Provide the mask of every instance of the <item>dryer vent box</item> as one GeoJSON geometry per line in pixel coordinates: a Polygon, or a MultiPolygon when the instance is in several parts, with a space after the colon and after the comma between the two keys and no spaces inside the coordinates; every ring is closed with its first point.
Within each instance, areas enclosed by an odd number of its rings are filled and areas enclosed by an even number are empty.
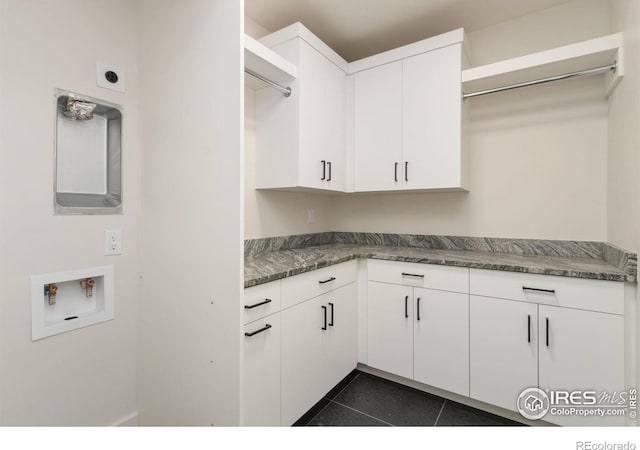
{"type": "Polygon", "coordinates": [[[56,89],[55,185],[54,190],[54,210],[56,214],[122,214],[122,114],[121,107],[102,100],[79,94],[56,89]]]}

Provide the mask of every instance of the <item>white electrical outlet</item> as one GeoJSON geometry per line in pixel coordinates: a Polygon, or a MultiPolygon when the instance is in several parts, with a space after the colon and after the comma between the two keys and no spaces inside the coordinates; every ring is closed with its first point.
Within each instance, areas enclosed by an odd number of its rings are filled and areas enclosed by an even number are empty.
{"type": "Polygon", "coordinates": [[[308,223],[310,223],[310,224],[315,222],[315,210],[313,209],[308,209],[308,223]]]}
{"type": "Polygon", "coordinates": [[[104,255],[118,255],[122,253],[122,229],[112,229],[110,230],[105,230],[104,233],[105,240],[104,244],[104,255]]]}

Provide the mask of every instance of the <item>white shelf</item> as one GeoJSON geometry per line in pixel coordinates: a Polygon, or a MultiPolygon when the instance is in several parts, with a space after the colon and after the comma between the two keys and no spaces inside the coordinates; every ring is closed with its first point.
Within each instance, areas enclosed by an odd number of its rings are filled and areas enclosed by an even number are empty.
{"type": "MultiPolygon", "coordinates": [[[[286,86],[294,80],[297,76],[297,67],[264,45],[249,36],[245,35],[245,49],[244,53],[245,63],[245,68],[250,70],[278,84],[286,86]]],[[[253,89],[260,89],[266,87],[265,84],[249,76],[245,76],[245,85],[253,89]]]]}
{"type": "Polygon", "coordinates": [[[617,68],[615,73],[605,75],[605,95],[609,95],[622,78],[624,71],[623,48],[623,33],[618,33],[599,38],[514,58],[487,65],[475,67],[462,71],[462,80],[464,93],[486,90],[574,72],[586,70],[617,63],[617,68]]]}

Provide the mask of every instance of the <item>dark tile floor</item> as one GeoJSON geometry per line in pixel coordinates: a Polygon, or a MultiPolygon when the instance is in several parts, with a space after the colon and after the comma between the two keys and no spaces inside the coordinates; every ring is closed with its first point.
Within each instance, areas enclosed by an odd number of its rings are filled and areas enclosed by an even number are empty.
{"type": "Polygon", "coordinates": [[[360,371],[354,370],[295,424],[297,426],[517,426],[522,424],[427,393],[375,376],[360,371]]]}

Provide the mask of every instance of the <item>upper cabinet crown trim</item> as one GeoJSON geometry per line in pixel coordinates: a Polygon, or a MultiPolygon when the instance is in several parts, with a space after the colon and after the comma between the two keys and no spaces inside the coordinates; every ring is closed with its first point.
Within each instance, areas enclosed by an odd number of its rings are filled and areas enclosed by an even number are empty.
{"type": "Polygon", "coordinates": [[[471,68],[462,71],[462,81],[465,92],[487,90],[513,84],[596,68],[616,63],[616,71],[606,75],[605,80],[605,94],[609,95],[622,78],[624,71],[623,48],[623,33],[616,33],[611,35],[522,56],[486,65],[471,68]]]}
{"type": "Polygon", "coordinates": [[[455,30],[433,37],[400,47],[378,54],[349,63],[348,74],[352,74],[378,66],[390,63],[423,53],[456,44],[463,43],[463,52],[468,53],[467,46],[463,27],[455,30]]]}
{"type": "Polygon", "coordinates": [[[317,51],[323,55],[335,65],[345,72],[348,71],[349,64],[338,54],[302,24],[297,22],[268,35],[260,39],[260,43],[270,48],[295,38],[301,38],[317,51]]]}

